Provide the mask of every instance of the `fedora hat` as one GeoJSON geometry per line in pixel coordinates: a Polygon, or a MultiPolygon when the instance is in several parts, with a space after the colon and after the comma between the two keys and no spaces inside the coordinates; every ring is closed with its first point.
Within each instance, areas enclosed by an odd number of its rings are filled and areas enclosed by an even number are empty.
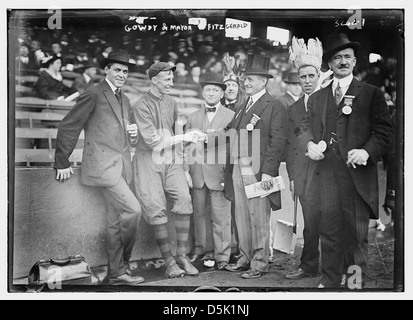
{"type": "Polygon", "coordinates": [[[130,60],[129,56],[126,50],[120,49],[115,49],[108,54],[108,57],[103,59],[101,63],[101,68],[104,69],[108,63],[117,63],[130,67],[136,66],[136,64],[135,63],[131,63],[130,60]]]}
{"type": "Polygon", "coordinates": [[[284,82],[288,84],[296,84],[300,83],[299,80],[298,76],[298,72],[294,71],[289,71],[291,72],[288,72],[283,80],[283,82],[284,82]]]}
{"type": "Polygon", "coordinates": [[[258,55],[249,54],[247,60],[246,67],[244,73],[246,75],[258,75],[263,76],[269,78],[273,78],[273,76],[268,72],[270,60],[269,57],[258,55]]]}
{"type": "Polygon", "coordinates": [[[202,88],[206,85],[210,84],[211,85],[215,85],[220,87],[224,90],[226,90],[226,85],[223,81],[223,76],[220,74],[216,72],[211,71],[207,73],[206,73],[200,84],[202,88]]]}
{"type": "Polygon", "coordinates": [[[361,46],[359,42],[352,42],[349,40],[347,35],[343,33],[339,33],[328,40],[326,44],[326,48],[323,57],[323,61],[327,61],[331,58],[333,54],[341,50],[348,48],[353,48],[355,55],[361,46]]]}

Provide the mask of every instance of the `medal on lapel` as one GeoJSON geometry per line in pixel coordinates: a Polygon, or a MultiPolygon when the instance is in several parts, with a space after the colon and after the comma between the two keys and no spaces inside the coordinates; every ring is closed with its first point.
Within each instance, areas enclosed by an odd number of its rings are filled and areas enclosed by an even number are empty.
{"type": "Polygon", "coordinates": [[[252,131],[254,128],[256,124],[260,119],[260,117],[255,114],[253,114],[253,116],[250,121],[247,125],[246,128],[248,131],[252,131]]]}
{"type": "Polygon", "coordinates": [[[343,114],[348,115],[352,113],[352,106],[353,100],[355,97],[356,96],[348,95],[344,95],[344,105],[342,109],[343,114]]]}

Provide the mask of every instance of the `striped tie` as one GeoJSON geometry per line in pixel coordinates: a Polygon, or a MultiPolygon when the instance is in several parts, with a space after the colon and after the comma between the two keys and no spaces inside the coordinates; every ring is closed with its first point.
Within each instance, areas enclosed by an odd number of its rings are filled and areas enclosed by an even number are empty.
{"type": "Polygon", "coordinates": [[[337,86],[335,90],[335,97],[336,105],[339,105],[340,102],[342,97],[342,93],[341,88],[339,82],[337,82],[337,86]]]}

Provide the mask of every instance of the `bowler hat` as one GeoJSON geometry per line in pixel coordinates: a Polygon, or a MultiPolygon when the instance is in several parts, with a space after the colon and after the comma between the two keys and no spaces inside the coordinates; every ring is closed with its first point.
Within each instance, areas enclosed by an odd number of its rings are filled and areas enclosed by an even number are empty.
{"type": "Polygon", "coordinates": [[[226,85],[223,81],[223,76],[220,74],[216,72],[211,71],[207,73],[206,73],[200,84],[202,88],[206,85],[215,85],[220,87],[224,90],[226,90],[226,85]]]}
{"type": "Polygon", "coordinates": [[[101,65],[102,69],[104,69],[108,63],[117,63],[130,67],[136,66],[136,64],[130,62],[130,59],[128,54],[126,50],[120,49],[115,49],[108,54],[108,57],[102,60],[101,65]]]}
{"type": "Polygon", "coordinates": [[[339,34],[333,37],[326,42],[326,49],[323,55],[323,59],[324,61],[328,61],[333,55],[335,53],[341,50],[348,48],[353,48],[355,55],[361,46],[359,42],[352,42],[349,40],[347,35],[343,33],[339,33],[339,34]]]}
{"type": "Polygon", "coordinates": [[[160,62],[160,61],[153,64],[149,67],[148,72],[149,79],[151,79],[158,74],[163,71],[170,71],[174,72],[176,69],[176,67],[166,62],[160,62]]]}
{"type": "Polygon", "coordinates": [[[288,84],[297,84],[301,82],[299,82],[298,73],[296,71],[292,71],[287,73],[285,79],[284,77],[283,82],[287,83],[288,84]]]}
{"type": "Polygon", "coordinates": [[[273,78],[273,76],[268,72],[270,59],[267,57],[259,55],[255,55],[249,54],[248,57],[245,70],[244,73],[246,75],[258,75],[263,76],[269,78],[273,78]]]}

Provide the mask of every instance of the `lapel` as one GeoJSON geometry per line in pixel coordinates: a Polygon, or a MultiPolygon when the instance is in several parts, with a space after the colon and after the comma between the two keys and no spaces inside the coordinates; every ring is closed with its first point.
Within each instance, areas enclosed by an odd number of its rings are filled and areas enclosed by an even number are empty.
{"type": "Polygon", "coordinates": [[[241,106],[239,110],[236,114],[233,120],[234,121],[234,125],[231,127],[234,128],[237,130],[238,130],[243,113],[245,113],[246,106],[249,100],[249,95],[248,98],[241,106]]]}
{"type": "MultiPolygon", "coordinates": [[[[246,124],[248,124],[252,118],[254,113],[255,114],[260,117],[263,112],[269,104],[270,101],[271,103],[271,96],[266,92],[262,97],[258,99],[258,100],[251,108],[248,112],[247,114],[243,114],[243,117],[242,122],[246,124]]],[[[245,113],[245,111],[242,112],[245,113]]]]}
{"type": "MultiPolygon", "coordinates": [[[[356,100],[361,91],[362,87],[361,83],[357,80],[354,77],[345,95],[351,95],[355,97],[353,100],[353,105],[351,106],[354,110],[354,108],[356,105],[356,100]]],[[[340,103],[340,107],[338,111],[338,117],[340,117],[343,113],[342,114],[342,109],[344,102],[344,96],[340,103]]]]}
{"type": "Polygon", "coordinates": [[[225,119],[225,111],[224,109],[225,107],[221,105],[218,109],[213,119],[211,124],[211,128],[216,130],[220,128],[221,126],[221,125],[225,119]]]}
{"type": "MultiPolygon", "coordinates": [[[[121,123],[121,124],[123,128],[124,124],[122,120],[121,108],[115,96],[106,80],[104,80],[101,84],[102,91],[108,101],[110,106],[115,114],[119,122],[121,123]]],[[[122,94],[122,102],[124,102],[123,93],[122,94]]],[[[127,108],[122,108],[125,109],[127,108]]]]}
{"type": "MultiPolygon", "coordinates": [[[[321,101],[322,105],[321,113],[321,117],[323,128],[323,133],[324,131],[326,127],[327,115],[327,113],[329,102],[330,95],[332,98],[332,83],[334,82],[331,82],[330,85],[329,85],[323,89],[322,90],[320,93],[322,92],[324,94],[320,94],[318,97],[318,100],[321,101]]],[[[324,134],[323,134],[323,138],[324,138],[324,134]]],[[[316,103],[317,102],[313,103],[316,104],[316,103]]]]}

